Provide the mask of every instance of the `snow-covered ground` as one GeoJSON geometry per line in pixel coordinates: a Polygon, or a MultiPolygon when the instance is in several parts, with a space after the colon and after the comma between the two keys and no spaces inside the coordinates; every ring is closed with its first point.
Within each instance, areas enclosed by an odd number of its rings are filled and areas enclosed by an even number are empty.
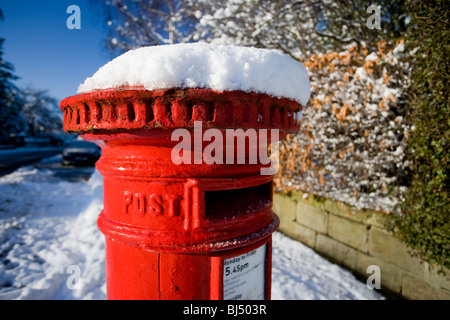
{"type": "MultiPolygon", "coordinates": [[[[102,177],[96,170],[89,181],[73,182],[64,181],[54,176],[51,170],[43,168],[24,167],[14,172],[0,178],[0,299],[106,299],[104,242],[103,235],[97,230],[96,219],[102,208],[102,177]]],[[[319,299],[385,299],[379,293],[368,288],[365,283],[359,281],[348,271],[329,262],[304,245],[276,232],[273,241],[272,300],[319,299]]]]}

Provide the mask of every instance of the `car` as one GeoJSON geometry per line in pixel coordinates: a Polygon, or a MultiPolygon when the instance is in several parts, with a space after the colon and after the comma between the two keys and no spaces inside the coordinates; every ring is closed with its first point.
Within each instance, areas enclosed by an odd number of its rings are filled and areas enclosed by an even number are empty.
{"type": "Polygon", "coordinates": [[[101,149],[96,144],[86,141],[82,141],[78,140],[71,143],[63,150],[62,155],[62,165],[87,166],[93,166],[101,155],[101,149]]]}

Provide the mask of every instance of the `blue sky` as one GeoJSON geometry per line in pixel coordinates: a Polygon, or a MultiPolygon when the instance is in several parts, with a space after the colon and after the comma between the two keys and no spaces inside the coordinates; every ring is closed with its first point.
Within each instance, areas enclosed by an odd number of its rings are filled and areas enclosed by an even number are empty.
{"type": "Polygon", "coordinates": [[[102,25],[103,19],[99,8],[93,8],[90,0],[50,0],[0,0],[0,7],[3,12],[4,20],[0,22],[0,37],[5,38],[4,47],[4,59],[14,65],[16,75],[21,78],[15,82],[18,87],[29,86],[38,89],[47,89],[51,95],[59,100],[75,94],[79,84],[94,73],[112,58],[109,52],[104,49],[103,42],[107,33],[102,25]],[[77,5],[81,12],[81,29],[68,30],[66,22],[71,15],[65,12],[70,5],[77,5]]]}

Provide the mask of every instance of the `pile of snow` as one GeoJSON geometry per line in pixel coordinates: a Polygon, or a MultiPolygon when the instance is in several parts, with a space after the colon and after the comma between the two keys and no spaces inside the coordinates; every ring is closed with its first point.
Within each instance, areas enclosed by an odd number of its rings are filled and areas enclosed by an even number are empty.
{"type": "Polygon", "coordinates": [[[96,219],[103,206],[102,197],[102,178],[96,171],[88,183],[69,183],[55,178],[50,171],[27,167],[18,170],[0,179],[0,299],[106,299],[104,238],[96,226],[96,219]],[[78,271],[79,275],[77,285],[73,286],[78,271]]]}
{"type": "MultiPolygon", "coordinates": [[[[99,300],[106,299],[105,253],[104,238],[97,227],[96,220],[103,206],[102,199],[102,178],[96,170],[88,182],[67,182],[54,178],[49,170],[38,170],[30,167],[26,167],[0,178],[0,299],[94,299],[99,300]]],[[[349,271],[331,263],[318,255],[311,249],[296,241],[292,240],[277,232],[273,239],[272,300],[315,299],[384,299],[379,293],[368,288],[365,283],[358,281],[349,271]]]]}
{"type": "Polygon", "coordinates": [[[299,62],[277,50],[259,49],[251,47],[226,46],[201,43],[180,44],[145,47],[129,51],[106,64],[102,67],[91,77],[86,79],[84,83],[79,86],[78,93],[128,86],[139,86],[149,90],[171,88],[206,88],[221,91],[239,90],[247,92],[265,93],[272,96],[288,98],[296,101],[305,106],[310,96],[310,86],[306,68],[299,62]]]}
{"type": "Polygon", "coordinates": [[[276,231],[273,235],[272,278],[272,288],[271,292],[273,300],[384,300],[383,296],[373,289],[369,289],[366,284],[357,280],[351,272],[335,264],[331,263],[318,254],[312,249],[295,240],[289,238],[276,231]]]}

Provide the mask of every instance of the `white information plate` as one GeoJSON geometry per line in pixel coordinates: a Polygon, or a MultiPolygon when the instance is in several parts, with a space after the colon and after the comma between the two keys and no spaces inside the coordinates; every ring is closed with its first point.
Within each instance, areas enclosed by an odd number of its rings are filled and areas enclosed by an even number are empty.
{"type": "Polygon", "coordinates": [[[223,281],[223,300],[264,300],[265,294],[265,270],[266,248],[267,244],[264,245],[250,252],[224,260],[223,281]]]}

